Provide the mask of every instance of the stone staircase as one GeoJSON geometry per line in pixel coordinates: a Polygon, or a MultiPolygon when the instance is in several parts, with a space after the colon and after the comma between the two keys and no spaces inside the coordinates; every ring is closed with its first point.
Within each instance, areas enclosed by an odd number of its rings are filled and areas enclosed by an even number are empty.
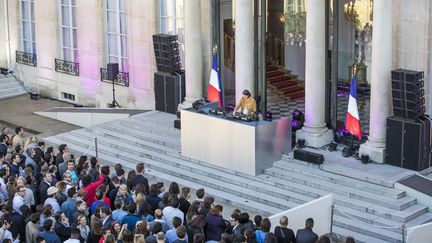
{"type": "Polygon", "coordinates": [[[204,187],[207,192],[215,196],[217,201],[237,207],[244,208],[261,215],[268,216],[310,201],[329,193],[335,193],[335,210],[333,228],[333,232],[346,236],[351,235],[359,242],[402,242],[401,225],[411,226],[421,224],[432,220],[432,215],[427,208],[416,203],[416,199],[407,197],[404,191],[379,185],[369,183],[324,171],[317,166],[293,159],[291,154],[285,155],[263,174],[255,177],[232,171],[183,157],[180,152],[180,130],[173,128],[174,115],[155,111],[151,111],[124,119],[49,137],[44,140],[49,144],[56,145],[66,142],[70,150],[80,154],[95,155],[92,145],[97,137],[98,143],[99,157],[103,163],[111,165],[121,163],[127,168],[135,168],[136,163],[143,161],[146,165],[146,173],[149,179],[168,182],[175,181],[181,185],[195,189],[204,187]]]}
{"type": "Polygon", "coordinates": [[[26,92],[22,86],[12,77],[8,75],[7,76],[1,75],[0,76],[0,100],[3,99],[9,98],[22,95],[26,93],[26,92]]]}
{"type": "Polygon", "coordinates": [[[267,79],[267,85],[272,88],[275,92],[279,93],[281,97],[291,100],[301,99],[305,97],[304,82],[300,82],[295,75],[293,75],[289,72],[277,66],[271,65],[267,65],[267,71],[266,75],[267,79]]]}

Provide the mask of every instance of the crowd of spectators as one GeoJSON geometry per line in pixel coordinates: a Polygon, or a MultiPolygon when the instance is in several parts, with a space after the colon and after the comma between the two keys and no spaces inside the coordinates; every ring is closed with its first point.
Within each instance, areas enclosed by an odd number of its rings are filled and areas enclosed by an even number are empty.
{"type": "Polygon", "coordinates": [[[97,158],[84,155],[76,158],[70,153],[66,144],[61,144],[57,148],[47,147],[45,143],[33,136],[24,140],[24,128],[18,127],[12,136],[8,128],[3,128],[0,137],[0,162],[2,166],[0,170],[0,242],[36,242],[57,243],[64,242],[111,243],[115,242],[130,243],[202,243],[207,242],[240,243],[320,243],[331,242],[327,236],[318,237],[313,231],[313,218],[306,219],[306,226],[295,234],[288,226],[288,218],[284,216],[280,218],[280,224],[272,232],[270,220],[257,215],[251,220],[249,214],[235,209],[227,220],[222,217],[223,206],[215,204],[213,196],[206,195],[204,188],[196,190],[196,200],[191,200],[191,190],[187,187],[180,188],[176,182],[171,182],[167,191],[163,182],[149,185],[143,162],[137,164],[135,170],[130,170],[127,174],[121,164],[114,165],[112,174],[109,166],[102,164],[97,158]]]}

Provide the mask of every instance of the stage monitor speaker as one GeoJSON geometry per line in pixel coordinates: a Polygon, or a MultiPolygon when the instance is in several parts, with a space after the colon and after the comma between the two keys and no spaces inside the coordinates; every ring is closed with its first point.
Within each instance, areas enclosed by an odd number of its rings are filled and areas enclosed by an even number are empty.
{"type": "Polygon", "coordinates": [[[321,154],[316,153],[307,151],[305,150],[298,149],[294,150],[294,159],[296,159],[320,165],[323,164],[324,160],[324,156],[321,154]]]}
{"type": "Polygon", "coordinates": [[[119,67],[118,63],[108,63],[107,66],[108,80],[116,80],[119,73],[119,67]]]}
{"type": "Polygon", "coordinates": [[[429,118],[425,117],[418,119],[409,119],[398,117],[389,117],[387,120],[386,143],[386,163],[400,167],[412,170],[420,171],[430,167],[431,151],[430,144],[431,146],[431,138],[430,134],[431,128],[431,123],[429,118]]]}
{"type": "Polygon", "coordinates": [[[154,82],[155,102],[155,106],[156,110],[162,111],[174,114],[176,114],[177,110],[178,104],[184,101],[185,93],[185,73],[183,72],[168,73],[162,72],[156,72],[154,75],[154,82]]]}

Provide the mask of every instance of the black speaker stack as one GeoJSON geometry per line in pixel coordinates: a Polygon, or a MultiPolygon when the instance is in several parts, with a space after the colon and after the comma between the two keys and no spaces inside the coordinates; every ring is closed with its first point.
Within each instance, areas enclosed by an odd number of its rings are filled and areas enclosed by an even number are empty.
{"type": "Polygon", "coordinates": [[[425,115],[424,83],[423,72],[400,69],[392,70],[391,76],[392,78],[392,95],[394,116],[387,118],[386,141],[386,163],[405,168],[418,171],[431,167],[431,121],[429,117],[425,115]]]}
{"type": "Polygon", "coordinates": [[[178,40],[176,35],[160,34],[154,34],[153,37],[153,42],[155,54],[157,68],[159,72],[173,73],[177,71],[181,70],[181,64],[180,60],[178,40]]]}

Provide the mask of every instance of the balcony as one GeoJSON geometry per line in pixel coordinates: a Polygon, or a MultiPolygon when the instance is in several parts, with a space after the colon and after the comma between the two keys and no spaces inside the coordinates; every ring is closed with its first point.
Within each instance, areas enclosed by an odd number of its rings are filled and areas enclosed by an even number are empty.
{"type": "Polygon", "coordinates": [[[18,51],[16,51],[16,62],[22,64],[28,65],[36,67],[37,65],[37,55],[33,53],[29,53],[18,51]]]}
{"type": "Polygon", "coordinates": [[[59,59],[55,59],[55,71],[71,75],[78,76],[79,76],[79,63],[72,62],[59,59]]]}
{"type": "MultiPolygon", "coordinates": [[[[129,87],[129,73],[125,72],[119,72],[117,79],[114,80],[114,84],[122,86],[129,87]]],[[[110,80],[108,80],[108,70],[105,68],[100,68],[100,74],[102,83],[103,82],[112,83],[112,81],[110,80]]]]}

